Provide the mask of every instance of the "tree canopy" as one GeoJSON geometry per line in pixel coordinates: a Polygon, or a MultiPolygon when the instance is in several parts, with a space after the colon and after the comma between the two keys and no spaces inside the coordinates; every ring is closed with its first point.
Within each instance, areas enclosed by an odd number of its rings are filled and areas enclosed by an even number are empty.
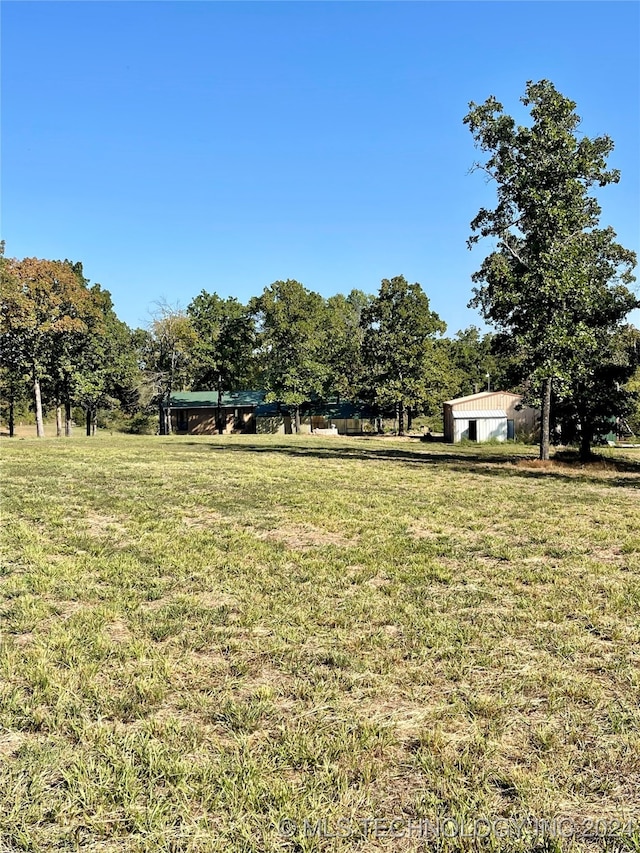
{"type": "Polygon", "coordinates": [[[628,289],[636,256],[616,242],[614,230],[598,228],[601,209],[590,189],[618,182],[619,171],[607,168],[607,159],[614,145],[607,135],[592,139],[580,135],[575,103],[558,92],[550,81],[529,82],[521,102],[530,109],[532,125],[519,127],[493,95],[480,105],[472,103],[465,120],[479,149],[488,156],[485,162],[476,164],[496,184],[497,204],[493,210],[482,208],[473,220],[469,246],[486,236],[497,238],[497,248],[488,255],[472,278],[478,285],[471,303],[498,331],[509,336],[535,395],[537,389],[542,407],[540,458],[548,458],[551,394],[571,382],[577,371],[590,368],[602,353],[603,337],[613,334],[630,310],[638,304],[628,289]]]}
{"type": "Polygon", "coordinates": [[[364,329],[363,358],[368,377],[367,384],[368,396],[381,408],[396,407],[399,434],[404,434],[404,415],[407,408],[414,407],[420,409],[443,389],[448,368],[444,352],[436,346],[436,336],[444,333],[446,325],[430,307],[428,298],[419,283],[409,284],[403,276],[382,280],[378,295],[363,309],[361,322],[364,329]]]}

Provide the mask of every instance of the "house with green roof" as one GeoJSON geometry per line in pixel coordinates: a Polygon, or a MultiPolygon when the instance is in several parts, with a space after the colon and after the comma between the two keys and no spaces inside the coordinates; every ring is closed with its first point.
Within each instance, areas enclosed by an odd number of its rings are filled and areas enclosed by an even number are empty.
{"type": "MultiPolygon", "coordinates": [[[[252,390],[222,394],[219,403],[217,391],[197,391],[176,393],[171,396],[170,403],[172,430],[178,434],[211,435],[218,433],[218,420],[224,433],[275,433],[288,434],[293,431],[293,413],[286,405],[275,402],[265,402],[265,392],[252,390]]],[[[301,408],[301,431],[308,434],[316,430],[336,430],[339,435],[360,434],[368,430],[373,414],[366,406],[338,400],[316,400],[305,403],[301,408]]]]}
{"type": "Polygon", "coordinates": [[[255,433],[255,410],[264,400],[264,391],[243,391],[223,393],[219,402],[217,391],[193,391],[176,393],[171,396],[170,405],[173,432],[181,434],[206,435],[218,433],[218,418],[223,433],[255,433]]]}

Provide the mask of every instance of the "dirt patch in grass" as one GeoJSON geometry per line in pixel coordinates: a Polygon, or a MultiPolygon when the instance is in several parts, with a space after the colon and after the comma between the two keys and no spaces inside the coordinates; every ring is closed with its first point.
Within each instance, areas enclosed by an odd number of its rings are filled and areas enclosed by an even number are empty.
{"type": "Polygon", "coordinates": [[[206,608],[216,609],[221,607],[236,608],[239,603],[238,598],[223,592],[213,591],[207,591],[198,594],[196,597],[199,605],[206,608]]]}
{"type": "Polygon", "coordinates": [[[67,620],[76,614],[87,609],[87,604],[74,600],[65,600],[55,599],[50,601],[56,612],[53,616],[54,619],[58,620],[60,619],[67,620]]]}
{"type": "Polygon", "coordinates": [[[104,627],[104,633],[111,642],[117,644],[129,642],[133,636],[129,628],[123,620],[117,619],[104,627]]]}
{"type": "Polygon", "coordinates": [[[194,509],[182,517],[182,524],[188,528],[200,530],[207,530],[219,527],[222,525],[228,526],[230,520],[220,513],[213,510],[205,509],[194,509]]]}
{"type": "Polygon", "coordinates": [[[312,525],[293,525],[285,525],[266,531],[253,531],[254,535],[260,539],[285,544],[289,549],[304,551],[319,547],[332,546],[345,548],[357,546],[357,540],[349,538],[340,533],[324,530],[312,525]]]}
{"type": "Polygon", "coordinates": [[[16,646],[21,647],[30,645],[33,641],[34,636],[32,632],[26,632],[19,634],[13,635],[13,641],[16,646]]]}
{"type": "Polygon", "coordinates": [[[0,757],[7,758],[15,754],[26,740],[26,736],[20,732],[0,732],[0,757]]]}
{"type": "Polygon", "coordinates": [[[95,512],[89,512],[84,519],[83,524],[87,532],[92,536],[98,538],[108,538],[122,545],[129,544],[128,530],[119,519],[109,515],[102,514],[95,512]]]}

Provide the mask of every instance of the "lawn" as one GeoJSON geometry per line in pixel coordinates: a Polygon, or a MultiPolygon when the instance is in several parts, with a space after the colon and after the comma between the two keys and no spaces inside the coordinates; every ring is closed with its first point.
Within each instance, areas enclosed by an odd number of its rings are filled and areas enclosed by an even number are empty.
{"type": "Polygon", "coordinates": [[[93,439],[2,440],[2,566],[0,570],[0,850],[201,853],[212,851],[501,850],[640,850],[640,604],[640,458],[609,451],[590,468],[561,463],[539,468],[527,449],[514,447],[458,448],[400,440],[259,436],[210,438],[97,436],[93,439]],[[477,837],[461,839],[463,822],[477,837]],[[534,821],[564,819],[546,828],[534,821]]]}

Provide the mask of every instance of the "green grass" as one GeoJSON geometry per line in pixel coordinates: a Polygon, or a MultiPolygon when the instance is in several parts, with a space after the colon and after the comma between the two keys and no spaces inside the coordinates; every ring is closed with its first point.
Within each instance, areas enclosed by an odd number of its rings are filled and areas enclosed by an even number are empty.
{"type": "MultiPolygon", "coordinates": [[[[3,531],[0,581],[0,851],[207,851],[418,850],[603,850],[603,842],[525,837],[425,841],[356,832],[362,819],[513,818],[637,819],[640,787],[640,562],[639,463],[610,450],[593,466],[557,463],[541,468],[522,446],[459,448],[390,439],[320,439],[309,437],[99,437],[2,441],[3,531]],[[340,821],[351,821],[343,839],[303,832],[304,820],[335,830],[340,821]],[[290,838],[277,830],[284,817],[299,822],[290,838]]],[[[606,849],[640,850],[640,835],[626,831],[606,849]]]]}

